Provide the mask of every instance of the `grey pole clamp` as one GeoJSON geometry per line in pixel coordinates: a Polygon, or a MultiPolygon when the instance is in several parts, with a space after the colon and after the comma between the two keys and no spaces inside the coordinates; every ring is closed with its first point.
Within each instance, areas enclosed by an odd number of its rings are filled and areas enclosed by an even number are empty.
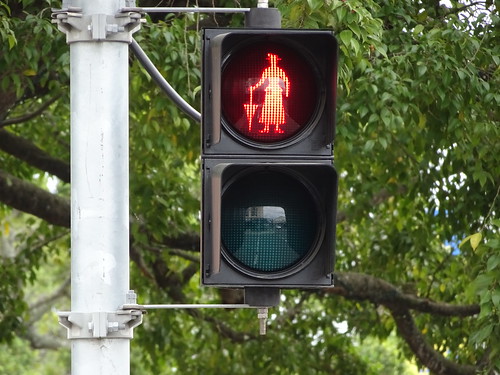
{"type": "Polygon", "coordinates": [[[98,338],[117,339],[133,339],[133,329],[142,323],[143,311],[133,310],[126,311],[81,313],[83,312],[58,312],[59,323],[67,329],[67,339],[94,339],[98,338]]]}
{"type": "Polygon", "coordinates": [[[87,15],[83,15],[82,8],[69,6],[63,9],[52,9],[52,23],[58,24],[58,29],[66,34],[67,39],[67,43],[81,42],[83,41],[87,42],[91,41],[100,42],[106,41],[132,43],[132,34],[138,30],[143,21],[141,12],[129,11],[120,12],[115,15],[97,14],[87,15]]]}

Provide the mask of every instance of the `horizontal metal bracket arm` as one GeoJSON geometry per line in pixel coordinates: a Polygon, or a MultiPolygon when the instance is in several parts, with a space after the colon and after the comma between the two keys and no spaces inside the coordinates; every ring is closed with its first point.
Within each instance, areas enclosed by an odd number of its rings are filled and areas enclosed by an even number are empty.
{"type": "Polygon", "coordinates": [[[133,339],[133,329],[142,323],[143,311],[133,310],[126,311],[82,313],[80,312],[58,312],[59,323],[67,329],[67,335],[68,339],[99,339],[103,338],[112,339],[133,339]]]}
{"type": "Polygon", "coordinates": [[[67,39],[67,43],[82,42],[101,42],[105,41],[131,43],[132,41],[132,34],[138,30],[143,21],[141,13],[132,11],[124,12],[120,12],[115,15],[96,14],[88,15],[83,15],[81,7],[69,7],[64,9],[52,9],[52,23],[58,24],[58,29],[66,34],[67,39]]]}

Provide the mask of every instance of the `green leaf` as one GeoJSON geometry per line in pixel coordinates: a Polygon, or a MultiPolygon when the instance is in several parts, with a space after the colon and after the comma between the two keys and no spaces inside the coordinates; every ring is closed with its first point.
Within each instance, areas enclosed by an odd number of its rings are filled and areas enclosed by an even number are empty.
{"type": "Polygon", "coordinates": [[[307,0],[307,2],[309,6],[312,11],[318,10],[323,4],[323,0],[307,0]]]}
{"type": "Polygon", "coordinates": [[[354,55],[358,55],[360,51],[360,47],[359,43],[355,38],[351,38],[350,40],[350,44],[352,48],[354,51],[354,55]]]}
{"type": "Polygon", "coordinates": [[[478,233],[473,234],[470,239],[471,246],[473,250],[477,250],[476,249],[481,241],[482,237],[482,235],[479,231],[478,233]]]}
{"type": "Polygon", "coordinates": [[[359,38],[361,37],[361,33],[359,25],[356,23],[351,23],[350,22],[349,27],[354,34],[355,34],[357,38],[359,38]]]}
{"type": "Polygon", "coordinates": [[[348,47],[351,45],[351,40],[353,36],[353,35],[352,31],[348,30],[343,30],[339,35],[340,38],[343,43],[348,47]]]}
{"type": "Polygon", "coordinates": [[[491,298],[492,302],[495,307],[500,308],[500,290],[498,290],[492,294],[491,298]]]}
{"type": "Polygon", "coordinates": [[[463,245],[469,241],[473,250],[475,250],[479,244],[482,238],[482,234],[479,232],[468,236],[461,241],[459,245],[459,247],[460,249],[463,245]]]}
{"type": "Polygon", "coordinates": [[[480,274],[473,282],[474,286],[478,292],[487,291],[494,278],[491,274],[480,274]]]}
{"type": "Polygon", "coordinates": [[[495,254],[491,256],[490,257],[487,262],[487,270],[490,271],[491,271],[497,268],[500,263],[500,254],[495,254]]]}
{"type": "Polygon", "coordinates": [[[471,341],[472,341],[477,344],[481,344],[488,337],[489,337],[493,329],[493,324],[489,324],[484,326],[479,330],[475,332],[471,335],[471,341]]]}
{"type": "Polygon", "coordinates": [[[417,68],[418,76],[422,76],[426,73],[428,68],[427,67],[426,65],[420,64],[422,65],[417,65],[417,68]]]}
{"type": "Polygon", "coordinates": [[[375,144],[375,141],[373,140],[369,140],[365,143],[364,150],[367,151],[371,151],[373,148],[375,144]]]}
{"type": "Polygon", "coordinates": [[[389,128],[391,123],[392,118],[392,114],[388,109],[384,107],[381,111],[381,116],[380,116],[384,124],[387,128],[389,128]]]}
{"type": "Polygon", "coordinates": [[[386,58],[388,57],[387,54],[387,47],[386,45],[382,45],[377,44],[375,47],[376,51],[386,58]]]}
{"type": "Polygon", "coordinates": [[[458,69],[457,72],[458,75],[461,80],[463,80],[467,78],[467,75],[464,69],[458,69]]]}
{"type": "Polygon", "coordinates": [[[416,25],[413,31],[413,35],[415,35],[415,36],[419,34],[424,30],[424,26],[422,24],[418,24],[417,27],[416,25]]]}
{"type": "Polygon", "coordinates": [[[388,144],[387,140],[383,137],[379,137],[379,142],[381,145],[383,149],[387,149],[388,144]]]}
{"type": "Polygon", "coordinates": [[[17,43],[17,41],[14,35],[8,35],[8,39],[9,49],[10,49],[14,48],[17,43]]]}
{"type": "Polygon", "coordinates": [[[340,24],[344,19],[347,14],[348,11],[346,7],[345,6],[341,6],[336,9],[337,20],[340,24]]]}

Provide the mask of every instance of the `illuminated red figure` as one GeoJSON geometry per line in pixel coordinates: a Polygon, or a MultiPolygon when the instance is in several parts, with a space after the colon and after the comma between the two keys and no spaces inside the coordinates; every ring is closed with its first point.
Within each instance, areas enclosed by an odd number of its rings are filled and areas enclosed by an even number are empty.
{"type": "Polygon", "coordinates": [[[265,68],[259,81],[254,85],[249,87],[250,95],[250,104],[244,104],[249,124],[249,131],[251,131],[252,119],[258,105],[253,104],[253,91],[267,83],[265,87],[265,96],[258,122],[264,124],[264,128],[259,132],[264,133],[270,133],[270,125],[274,125],[274,133],[285,133],[279,126],[286,123],[285,116],[285,111],[283,101],[283,91],[286,98],[289,96],[290,88],[290,82],[284,70],[277,66],[277,61],[281,60],[276,54],[268,53],[266,58],[269,62],[269,66],[265,68]]]}

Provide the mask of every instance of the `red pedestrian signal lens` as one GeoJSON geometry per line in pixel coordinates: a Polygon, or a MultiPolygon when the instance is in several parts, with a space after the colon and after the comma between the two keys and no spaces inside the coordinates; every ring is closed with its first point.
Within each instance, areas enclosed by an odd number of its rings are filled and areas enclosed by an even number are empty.
{"type": "Polygon", "coordinates": [[[299,51],[287,45],[269,42],[257,42],[252,44],[248,44],[231,54],[225,61],[222,74],[221,107],[225,124],[233,134],[244,139],[260,143],[277,143],[288,140],[306,128],[316,114],[318,107],[318,78],[311,66],[299,51]]]}

